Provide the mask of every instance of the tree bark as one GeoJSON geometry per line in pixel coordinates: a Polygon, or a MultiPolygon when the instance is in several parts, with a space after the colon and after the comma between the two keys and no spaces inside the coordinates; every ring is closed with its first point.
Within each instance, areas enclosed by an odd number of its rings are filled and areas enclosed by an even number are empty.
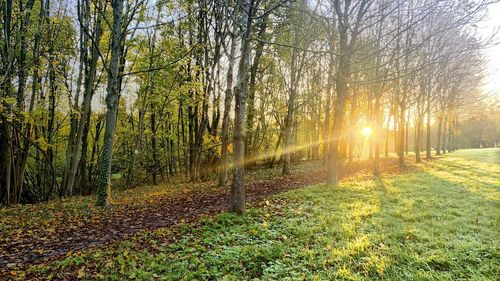
{"type": "MultiPolygon", "coordinates": [[[[431,117],[430,104],[430,100],[428,100],[427,103],[426,116],[427,120],[426,125],[426,159],[430,159],[432,158],[431,151],[431,117]]],[[[428,95],[430,95],[429,92],[428,95]]]]}
{"type": "Polygon", "coordinates": [[[118,106],[120,91],[120,77],[121,73],[119,73],[122,54],[122,50],[121,46],[124,34],[122,29],[123,13],[124,0],[114,0],[112,3],[113,17],[111,47],[111,58],[108,73],[106,104],[107,109],[106,114],[106,120],[103,149],[100,161],[100,169],[97,190],[97,206],[106,206],[110,205],[111,193],[110,178],[111,174],[112,154],[114,136],[116,125],[118,106]]]}
{"type": "Polygon", "coordinates": [[[438,118],[438,122],[437,137],[436,151],[436,155],[441,155],[441,140],[442,128],[443,118],[443,114],[441,113],[438,118]]]}
{"type": "MultiPolygon", "coordinates": [[[[76,136],[76,140],[70,163],[69,169],[67,169],[68,174],[64,177],[65,181],[63,181],[62,188],[65,194],[71,196],[73,192],[73,188],[81,155],[82,145],[82,140],[86,122],[91,111],[91,103],[94,92],[94,85],[97,69],[97,62],[99,54],[98,48],[102,33],[101,24],[101,18],[99,14],[96,19],[94,37],[92,40],[92,48],[91,57],[88,68],[88,72],[85,79],[85,87],[80,119],[76,136]]],[[[102,3],[100,0],[98,9],[102,9],[102,3]]],[[[89,13],[88,10],[84,13],[89,13]]],[[[90,9],[90,7],[86,8],[90,9]]]]}
{"type": "MultiPolygon", "coordinates": [[[[260,60],[262,56],[264,48],[264,41],[259,41],[255,48],[255,53],[253,61],[250,70],[249,86],[247,110],[246,129],[246,135],[248,136],[245,141],[245,145],[246,151],[247,156],[251,158],[254,151],[251,151],[252,147],[252,140],[255,110],[256,78],[257,80],[258,71],[260,60]]],[[[266,32],[269,13],[267,13],[261,20],[259,27],[259,30],[257,34],[257,38],[262,38],[266,32]]]]}
{"type": "Polygon", "coordinates": [[[374,113],[375,119],[374,137],[373,135],[374,141],[374,161],[373,172],[375,176],[379,176],[380,174],[380,145],[382,134],[382,116],[383,118],[380,108],[380,104],[381,94],[377,93],[375,95],[374,113]]]}
{"type": "Polygon", "coordinates": [[[222,124],[221,133],[222,144],[221,145],[221,164],[219,168],[218,187],[224,187],[227,181],[228,167],[228,155],[229,133],[229,126],[231,106],[233,98],[233,70],[235,57],[236,45],[236,35],[237,29],[236,24],[230,36],[231,38],[231,44],[229,56],[228,61],[228,67],[226,77],[226,87],[224,103],[224,108],[222,124]]]}
{"type": "Polygon", "coordinates": [[[442,139],[441,144],[442,150],[442,154],[445,154],[446,152],[447,147],[446,146],[446,142],[447,126],[448,118],[446,114],[444,114],[442,129],[442,139]]]}
{"type": "Polygon", "coordinates": [[[344,53],[340,58],[336,81],[337,96],[335,101],[334,118],[329,151],[328,163],[327,183],[331,185],[337,185],[338,183],[339,148],[339,141],[341,137],[341,133],[344,114],[345,100],[347,93],[347,83],[349,72],[349,61],[348,54],[344,53]]]}
{"type": "Polygon", "coordinates": [[[404,167],[405,165],[405,148],[406,126],[406,117],[405,113],[406,109],[406,104],[405,99],[407,99],[403,97],[403,99],[400,103],[400,107],[399,134],[399,139],[398,143],[399,147],[398,146],[399,156],[399,167],[404,167]]]}
{"type": "Polygon", "coordinates": [[[233,179],[231,187],[230,207],[230,211],[235,213],[242,214],[245,212],[245,199],[244,176],[245,152],[245,136],[244,123],[246,111],[246,101],[248,89],[248,71],[250,60],[250,54],[251,50],[250,41],[250,37],[252,25],[253,5],[253,0],[240,0],[239,5],[242,10],[240,14],[242,15],[241,50],[241,55],[239,63],[238,73],[236,85],[234,90],[235,102],[235,122],[233,134],[234,160],[233,179]]]}

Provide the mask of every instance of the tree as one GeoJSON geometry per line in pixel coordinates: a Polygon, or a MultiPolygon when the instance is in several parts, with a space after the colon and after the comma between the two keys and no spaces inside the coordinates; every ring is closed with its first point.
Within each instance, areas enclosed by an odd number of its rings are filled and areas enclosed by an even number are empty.
{"type": "Polygon", "coordinates": [[[245,160],[245,147],[244,149],[245,138],[244,123],[246,111],[246,101],[248,89],[248,71],[250,63],[250,53],[251,51],[250,38],[253,20],[253,15],[256,7],[253,0],[240,0],[238,3],[242,17],[242,23],[240,41],[240,57],[236,84],[234,89],[235,105],[235,117],[233,135],[234,163],[233,174],[233,178],[231,186],[230,211],[241,214],[245,212],[244,168],[245,160]]]}
{"type": "Polygon", "coordinates": [[[125,32],[123,26],[126,21],[123,16],[124,0],[113,0],[112,5],[113,19],[112,24],[111,55],[109,67],[107,71],[108,76],[106,102],[107,111],[106,112],[106,122],[104,136],[104,142],[103,149],[100,161],[100,168],[98,185],[97,190],[97,206],[106,206],[110,205],[111,193],[110,179],[111,173],[112,156],[114,136],[116,125],[118,109],[118,104],[121,88],[121,80],[123,75],[121,67],[121,62],[123,55],[123,47],[125,32]]]}
{"type": "Polygon", "coordinates": [[[335,186],[338,182],[339,148],[339,144],[344,117],[345,104],[348,92],[348,83],[351,72],[351,60],[354,54],[355,48],[362,26],[365,17],[371,5],[370,1],[362,0],[355,5],[347,0],[345,1],[334,1],[334,10],[337,21],[339,46],[339,61],[337,67],[336,88],[337,94],[334,105],[334,118],[332,130],[330,135],[331,139],[329,149],[327,183],[335,186]]]}

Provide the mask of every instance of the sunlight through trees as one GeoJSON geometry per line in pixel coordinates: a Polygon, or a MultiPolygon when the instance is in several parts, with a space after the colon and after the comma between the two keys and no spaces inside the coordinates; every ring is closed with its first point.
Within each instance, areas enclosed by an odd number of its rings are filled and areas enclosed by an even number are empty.
{"type": "Polygon", "coordinates": [[[487,15],[489,1],[416,1],[368,0],[346,1],[203,0],[183,1],[136,0],[91,1],[3,0],[0,15],[1,73],[0,120],[0,195],[2,204],[33,203],[68,196],[97,194],[97,205],[111,205],[112,189],[147,184],[156,185],[173,179],[190,182],[202,181],[217,176],[220,188],[231,185],[232,210],[243,214],[245,203],[245,169],[281,165],[283,175],[291,175],[294,164],[306,160],[323,160],[327,173],[327,182],[335,186],[339,181],[338,168],[365,157],[373,161],[373,174],[380,174],[380,158],[398,154],[400,167],[406,166],[405,157],[412,151],[417,162],[453,151],[458,148],[495,146],[498,132],[498,114],[494,100],[482,91],[485,62],[481,51],[495,43],[496,37],[480,37],[476,29],[487,15]]]}

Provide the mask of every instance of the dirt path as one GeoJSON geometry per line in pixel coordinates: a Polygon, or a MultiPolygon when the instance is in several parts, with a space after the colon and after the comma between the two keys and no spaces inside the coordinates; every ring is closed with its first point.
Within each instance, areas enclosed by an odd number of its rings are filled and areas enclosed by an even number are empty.
{"type": "MultiPolygon", "coordinates": [[[[227,210],[229,205],[229,189],[202,189],[185,193],[178,197],[166,196],[155,198],[154,204],[131,204],[121,208],[108,210],[98,219],[87,217],[83,217],[63,223],[51,232],[43,231],[34,231],[32,235],[25,232],[21,239],[10,239],[6,237],[0,237],[0,273],[5,270],[21,270],[30,266],[61,258],[68,253],[105,245],[117,241],[125,239],[140,231],[172,226],[181,221],[192,221],[203,215],[212,215],[227,210]]],[[[247,184],[246,188],[247,200],[252,202],[261,200],[271,195],[298,188],[315,183],[323,182],[325,178],[325,171],[318,171],[291,175],[247,184]]],[[[370,174],[371,167],[366,161],[344,166],[341,170],[342,178],[370,174]]],[[[397,163],[393,158],[382,162],[382,171],[397,171],[397,163]]],[[[44,227],[40,221],[40,228],[44,227]]]]}

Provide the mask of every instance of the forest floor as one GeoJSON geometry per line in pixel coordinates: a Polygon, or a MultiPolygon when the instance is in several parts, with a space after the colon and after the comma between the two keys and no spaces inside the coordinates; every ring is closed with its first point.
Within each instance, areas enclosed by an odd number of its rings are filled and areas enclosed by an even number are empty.
{"type": "MultiPolygon", "coordinates": [[[[227,210],[229,205],[229,187],[219,189],[212,180],[190,183],[163,184],[156,186],[145,186],[127,190],[115,191],[113,195],[113,204],[111,208],[105,209],[94,207],[94,196],[83,196],[56,200],[45,203],[29,205],[21,205],[0,209],[0,276],[8,274],[14,275],[21,274],[26,268],[76,254],[80,251],[103,246],[128,238],[141,231],[167,227],[196,220],[203,216],[213,215],[227,210]]],[[[281,165],[272,169],[258,168],[248,170],[246,190],[248,202],[258,201],[277,193],[323,181],[325,177],[321,161],[308,161],[293,166],[293,175],[284,177],[280,175],[281,165]]],[[[368,160],[345,165],[341,170],[341,178],[370,175],[371,166],[368,160]]],[[[396,159],[391,158],[382,160],[383,169],[394,172],[398,171],[396,159]]]]}
{"type": "Polygon", "coordinates": [[[11,208],[1,210],[0,268],[7,268],[3,275],[13,279],[74,279],[203,280],[247,280],[255,278],[265,280],[354,280],[373,279],[396,280],[495,280],[499,273],[500,263],[499,219],[498,206],[500,199],[500,149],[461,150],[422,164],[412,163],[405,173],[399,173],[395,159],[385,159],[382,177],[371,177],[369,162],[360,162],[344,166],[342,183],[335,188],[320,184],[325,178],[320,163],[312,162],[297,166],[292,177],[278,177],[278,171],[253,170],[246,190],[251,203],[247,215],[241,217],[222,212],[228,208],[228,189],[218,189],[205,182],[203,188],[148,187],[149,192],[130,190],[117,195],[114,207],[108,210],[95,209],[87,198],[68,199],[61,202],[11,208]]]}

